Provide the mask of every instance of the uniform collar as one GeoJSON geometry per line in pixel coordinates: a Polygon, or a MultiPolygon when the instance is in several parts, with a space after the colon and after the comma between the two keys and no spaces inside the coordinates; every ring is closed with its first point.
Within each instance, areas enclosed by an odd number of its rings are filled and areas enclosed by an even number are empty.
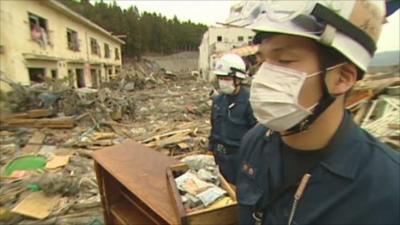
{"type": "MultiPolygon", "coordinates": [[[[359,144],[360,130],[357,125],[353,122],[352,117],[350,112],[345,111],[344,116],[340,125],[328,145],[324,148],[329,154],[321,163],[322,167],[326,169],[336,175],[353,180],[355,177],[361,162],[362,156],[365,152],[357,146],[357,142],[359,144]]],[[[280,149],[279,142],[273,140],[280,138],[278,133],[274,132],[268,135],[268,129],[265,128],[267,135],[264,135],[264,141],[270,142],[273,147],[270,149],[280,149]]]]}
{"type": "Polygon", "coordinates": [[[362,151],[357,145],[359,139],[360,131],[357,126],[353,121],[350,112],[346,111],[343,118],[341,123],[335,134],[325,149],[326,150],[331,153],[326,159],[321,162],[321,165],[331,172],[339,176],[344,177],[350,179],[354,179],[360,165],[363,152],[365,155],[365,151],[362,151]]]}

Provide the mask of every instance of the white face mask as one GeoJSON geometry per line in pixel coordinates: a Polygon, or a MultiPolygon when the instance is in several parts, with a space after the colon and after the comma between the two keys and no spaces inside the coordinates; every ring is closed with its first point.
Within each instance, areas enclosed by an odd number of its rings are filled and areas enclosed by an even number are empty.
{"type": "MultiPolygon", "coordinates": [[[[311,111],[318,103],[308,109],[301,106],[298,102],[300,91],[306,79],[320,74],[323,72],[318,72],[308,75],[306,73],[278,66],[272,65],[267,63],[263,63],[254,77],[251,87],[250,94],[250,102],[255,116],[260,123],[275,131],[282,132],[287,130],[293,127],[302,121],[311,114],[311,111]]],[[[330,70],[344,64],[340,64],[329,68],[326,70],[330,70]]]]}
{"type": "Polygon", "coordinates": [[[221,80],[219,79],[218,81],[221,92],[225,94],[231,94],[235,91],[235,87],[233,83],[233,80],[221,80]]]}

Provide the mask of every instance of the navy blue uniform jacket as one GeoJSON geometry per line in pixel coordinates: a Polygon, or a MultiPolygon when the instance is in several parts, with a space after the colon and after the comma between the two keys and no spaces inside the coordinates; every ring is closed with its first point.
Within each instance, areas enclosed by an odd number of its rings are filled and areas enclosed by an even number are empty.
{"type": "MultiPolygon", "coordinates": [[[[298,204],[292,224],[330,224],[334,225],[345,224],[361,225],[368,224],[400,224],[400,154],[387,146],[356,125],[352,120],[350,113],[346,112],[343,120],[339,128],[325,150],[332,150],[331,154],[322,160],[311,172],[311,177],[303,195],[298,204]]],[[[266,137],[267,129],[259,124],[247,133],[242,142],[240,153],[241,162],[235,167],[238,168],[236,180],[239,208],[240,224],[250,225],[255,223],[252,214],[255,207],[261,208],[260,202],[268,202],[273,194],[282,184],[282,165],[280,151],[280,136],[276,133],[266,137]]],[[[263,210],[265,216],[264,225],[287,224],[292,205],[294,193],[297,187],[283,192],[272,205],[263,210]]]]}

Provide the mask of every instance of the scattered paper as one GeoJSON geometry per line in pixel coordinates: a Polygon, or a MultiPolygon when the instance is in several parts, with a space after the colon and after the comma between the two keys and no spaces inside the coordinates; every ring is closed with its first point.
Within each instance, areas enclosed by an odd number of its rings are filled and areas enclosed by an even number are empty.
{"type": "Polygon", "coordinates": [[[206,207],[212,203],[216,200],[223,196],[227,193],[226,191],[216,186],[209,188],[206,190],[196,195],[197,199],[198,197],[206,207]]]}
{"type": "Polygon", "coordinates": [[[190,171],[187,171],[186,173],[182,175],[175,179],[178,189],[185,192],[195,195],[213,186],[211,184],[201,180],[194,174],[190,171]]]}

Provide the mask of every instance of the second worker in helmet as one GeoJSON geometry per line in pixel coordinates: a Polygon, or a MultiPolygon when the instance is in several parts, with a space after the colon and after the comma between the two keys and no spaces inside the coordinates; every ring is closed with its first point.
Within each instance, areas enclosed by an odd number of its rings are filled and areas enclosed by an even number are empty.
{"type": "Polygon", "coordinates": [[[220,94],[213,98],[213,102],[211,116],[211,130],[209,138],[209,146],[208,150],[212,152],[222,174],[229,183],[234,183],[237,171],[235,167],[237,159],[237,152],[242,138],[246,132],[254,126],[257,122],[253,115],[249,100],[249,90],[241,86],[241,81],[246,77],[245,73],[246,67],[244,62],[240,56],[233,54],[226,54],[217,61],[213,72],[217,79],[220,94]]]}

